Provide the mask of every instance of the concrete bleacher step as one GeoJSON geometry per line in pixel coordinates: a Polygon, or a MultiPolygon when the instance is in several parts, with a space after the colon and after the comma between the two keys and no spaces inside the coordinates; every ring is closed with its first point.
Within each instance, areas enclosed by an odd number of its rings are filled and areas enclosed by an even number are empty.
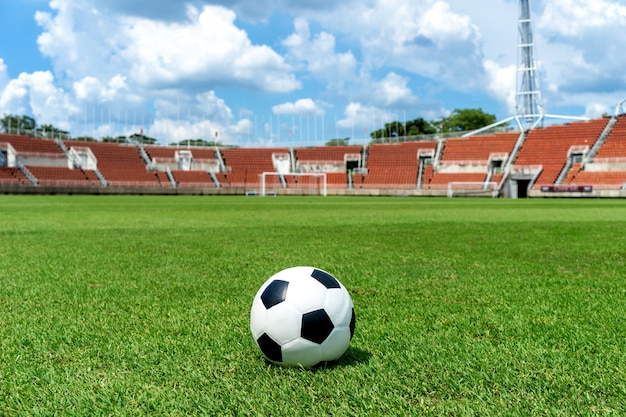
{"type": "Polygon", "coordinates": [[[20,171],[29,181],[32,185],[38,185],[38,181],[36,177],[28,170],[28,168],[18,161],[17,163],[17,167],[20,171]]]}

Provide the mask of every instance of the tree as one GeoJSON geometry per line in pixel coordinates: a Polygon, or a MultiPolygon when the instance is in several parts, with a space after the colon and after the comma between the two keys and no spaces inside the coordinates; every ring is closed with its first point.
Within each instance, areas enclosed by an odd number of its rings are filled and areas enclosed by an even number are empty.
{"type": "Polygon", "coordinates": [[[112,137],[107,137],[103,138],[102,142],[108,142],[121,144],[125,144],[129,143],[128,138],[125,136],[119,136],[114,138],[112,137]]]}
{"type": "Polygon", "coordinates": [[[429,122],[424,119],[420,117],[412,121],[407,122],[405,128],[405,136],[413,136],[429,134],[433,134],[437,132],[437,129],[433,126],[433,122],[429,122]]]}
{"type": "Polygon", "coordinates": [[[50,124],[45,124],[36,128],[36,132],[38,136],[49,138],[69,139],[69,132],[59,129],[54,126],[50,124]]]}
{"type": "Polygon", "coordinates": [[[433,134],[437,131],[433,124],[420,117],[414,120],[404,122],[396,121],[390,123],[386,123],[384,128],[373,131],[370,135],[373,139],[391,137],[414,136],[428,134],[433,134]]]}
{"type": "Polygon", "coordinates": [[[172,146],[184,146],[203,147],[222,146],[220,142],[214,141],[207,141],[203,139],[186,139],[179,142],[169,144],[172,146]]]}
{"type": "Polygon", "coordinates": [[[49,138],[69,139],[69,132],[60,129],[50,124],[46,124],[38,126],[35,118],[25,115],[21,116],[13,115],[6,115],[0,119],[0,124],[6,133],[21,134],[28,134],[40,137],[49,138]]]}
{"type": "Polygon", "coordinates": [[[97,139],[90,136],[81,136],[71,139],[77,141],[90,142],[97,142],[97,139]]]}
{"type": "Polygon", "coordinates": [[[404,127],[402,123],[398,121],[393,122],[385,124],[383,129],[379,129],[370,133],[370,135],[373,139],[382,138],[403,136],[404,131],[404,127]]]}
{"type": "Polygon", "coordinates": [[[157,143],[157,139],[145,136],[146,135],[140,134],[134,134],[129,137],[129,138],[132,143],[142,144],[146,144],[151,145],[157,143]]]}
{"type": "Polygon", "coordinates": [[[478,129],[487,126],[496,122],[496,115],[486,113],[480,108],[477,109],[455,109],[450,116],[441,120],[442,130],[447,132],[454,131],[469,131],[478,129]]]}
{"type": "Polygon", "coordinates": [[[330,141],[326,142],[325,146],[347,146],[349,143],[350,138],[346,138],[342,139],[331,139],[330,141]]]}
{"type": "Polygon", "coordinates": [[[13,115],[5,115],[0,121],[2,125],[3,129],[6,133],[19,133],[34,132],[36,128],[36,120],[32,117],[25,115],[21,116],[13,115]]]}

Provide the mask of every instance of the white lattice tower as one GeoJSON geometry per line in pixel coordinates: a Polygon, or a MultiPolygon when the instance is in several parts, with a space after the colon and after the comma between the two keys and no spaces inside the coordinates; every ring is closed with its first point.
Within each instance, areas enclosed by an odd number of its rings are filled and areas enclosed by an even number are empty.
{"type": "Polygon", "coordinates": [[[540,82],[538,72],[537,64],[535,58],[535,45],[532,28],[531,7],[530,0],[519,0],[518,37],[518,61],[516,95],[516,115],[519,121],[523,123],[528,130],[541,122],[544,116],[541,100],[540,82]]]}

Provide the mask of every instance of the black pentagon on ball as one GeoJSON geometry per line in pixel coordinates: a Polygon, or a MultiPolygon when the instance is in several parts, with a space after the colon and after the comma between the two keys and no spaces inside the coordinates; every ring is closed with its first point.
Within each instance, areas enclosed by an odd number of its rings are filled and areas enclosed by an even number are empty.
{"type": "Polygon", "coordinates": [[[282,362],[282,355],[281,346],[272,339],[265,333],[256,340],[261,350],[266,357],[271,360],[277,362],[282,362]]]}
{"type": "Polygon", "coordinates": [[[324,271],[315,268],[311,274],[311,278],[312,277],[318,281],[328,289],[333,288],[340,288],[340,285],[336,278],[324,271]]]}
{"type": "Polygon", "coordinates": [[[268,309],[284,301],[285,301],[289,284],[288,282],[280,280],[275,280],[270,283],[263,292],[260,298],[267,309],[268,309]]]}
{"type": "Polygon", "coordinates": [[[354,308],[352,308],[352,313],[351,320],[349,325],[350,333],[350,338],[351,340],[353,336],[355,331],[355,326],[356,320],[354,308]]]}
{"type": "Polygon", "coordinates": [[[303,314],[302,318],[301,335],[304,339],[320,344],[330,335],[334,327],[332,321],[325,310],[322,309],[303,314]]]}

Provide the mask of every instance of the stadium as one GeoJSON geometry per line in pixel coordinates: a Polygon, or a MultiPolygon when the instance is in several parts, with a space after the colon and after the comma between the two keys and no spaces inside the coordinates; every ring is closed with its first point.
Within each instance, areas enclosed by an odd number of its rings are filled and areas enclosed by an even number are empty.
{"type": "Polygon", "coordinates": [[[578,117],[547,115],[543,110],[533,34],[530,1],[519,0],[516,115],[470,132],[450,132],[418,137],[375,137],[370,144],[337,146],[273,148],[150,146],[139,140],[130,145],[69,139],[68,131],[55,140],[41,128],[23,132],[11,125],[11,117],[5,116],[0,141],[0,192],[10,193],[241,195],[444,196],[474,196],[519,198],[536,197],[626,197],[626,119],[623,113],[623,101],[617,104],[613,115],[590,120],[578,117]],[[571,123],[545,125],[549,118],[575,120],[571,123]]]}
{"type": "Polygon", "coordinates": [[[26,135],[0,134],[0,192],[9,193],[128,194],[275,195],[433,196],[542,197],[626,197],[626,119],[618,107],[614,116],[526,130],[446,138],[393,138],[396,143],[292,148],[254,148],[184,147],[115,144],[33,138],[26,135]]]}
{"type": "MultiPolygon", "coordinates": [[[[419,137],[390,137],[362,145],[261,147],[169,146],[75,140],[6,129],[0,139],[0,415],[153,416],[626,416],[626,279],[626,115],[620,102],[611,116],[549,125],[532,99],[513,118],[516,129],[488,126],[477,131],[419,137]],[[349,346],[338,360],[308,369],[269,362],[255,343],[251,310],[264,282],[283,270],[306,265],[318,276],[333,275],[352,299],[349,346]]],[[[527,71],[520,98],[534,95],[532,71],[527,71]]]]}

